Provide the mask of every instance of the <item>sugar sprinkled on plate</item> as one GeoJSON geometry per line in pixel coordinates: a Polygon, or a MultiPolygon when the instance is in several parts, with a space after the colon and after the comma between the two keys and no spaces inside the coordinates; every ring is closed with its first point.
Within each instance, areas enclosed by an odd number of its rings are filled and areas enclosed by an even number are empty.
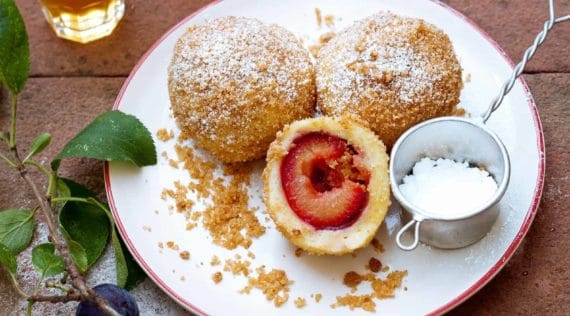
{"type": "Polygon", "coordinates": [[[460,215],[467,214],[477,209],[492,198],[497,189],[497,184],[488,172],[477,167],[472,167],[466,162],[459,162],[449,159],[443,159],[433,160],[429,158],[423,158],[414,165],[411,175],[405,176],[399,188],[405,198],[414,205],[432,214],[448,215],[460,215]]]}

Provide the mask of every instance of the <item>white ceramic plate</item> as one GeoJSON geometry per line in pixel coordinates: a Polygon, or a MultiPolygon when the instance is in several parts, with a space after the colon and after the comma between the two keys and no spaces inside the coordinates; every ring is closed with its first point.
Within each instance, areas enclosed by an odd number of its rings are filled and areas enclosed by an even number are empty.
{"type": "MultiPolygon", "coordinates": [[[[357,257],[295,256],[293,247],[268,223],[267,233],[254,242],[251,249],[257,256],[251,266],[266,265],[271,268],[284,269],[295,283],[291,287],[291,300],[278,310],[257,291],[245,296],[237,292],[246,284],[246,279],[225,274],[223,282],[215,286],[210,275],[221,268],[208,265],[213,254],[229,259],[235,253],[212,244],[208,233],[199,227],[187,232],[182,214],[168,215],[167,203],[159,198],[163,187],[171,187],[175,179],[188,180],[185,172],[175,171],[161,156],[158,165],[139,169],[116,163],[106,165],[106,189],[115,219],[130,251],[146,272],[162,289],[183,306],[199,314],[322,315],[339,315],[348,313],[346,308],[330,309],[337,296],[348,292],[342,283],[344,273],[351,270],[363,272],[364,265],[375,252],[369,247],[360,251],[357,257]],[[161,254],[157,244],[170,240],[177,242],[181,248],[191,251],[190,261],[181,260],[176,252],[165,250],[161,254]],[[292,300],[297,297],[307,298],[308,306],[298,310],[292,300]],[[309,296],[314,293],[323,293],[323,299],[318,305],[309,296]]],[[[398,290],[395,298],[377,302],[377,310],[385,315],[442,313],[461,303],[486,284],[505,264],[521,241],[533,220],[541,194],[544,175],[544,148],[542,130],[536,107],[524,81],[520,79],[488,124],[504,141],[512,158],[512,179],[507,192],[500,204],[501,214],[489,235],[476,244],[460,250],[445,251],[422,246],[411,252],[400,251],[394,244],[394,236],[401,223],[398,207],[393,207],[377,236],[387,249],[380,257],[381,261],[394,269],[407,269],[409,273],[404,282],[408,291],[398,290]]],[[[471,78],[462,91],[461,106],[473,113],[481,113],[496,92],[500,84],[511,72],[512,63],[501,49],[475,25],[456,11],[440,3],[421,0],[407,1],[323,1],[289,0],[254,1],[238,0],[217,2],[188,17],[163,36],[142,58],[124,85],[115,104],[115,108],[137,116],[154,133],[161,128],[177,130],[169,111],[167,84],[167,68],[175,42],[188,26],[212,18],[228,15],[254,17],[266,22],[282,25],[306,40],[318,33],[314,10],[319,7],[324,15],[331,14],[337,18],[336,29],[381,10],[390,10],[398,14],[421,18],[442,28],[451,38],[465,75],[470,74],[471,78]]],[[[261,182],[257,177],[252,186],[253,203],[265,208],[260,200],[261,182]]],[[[172,158],[173,141],[166,143],[156,140],[158,152],[168,151],[172,158]]],[[[356,309],[353,314],[369,314],[356,309]]],[[[257,176],[264,164],[260,162],[257,176]]]]}

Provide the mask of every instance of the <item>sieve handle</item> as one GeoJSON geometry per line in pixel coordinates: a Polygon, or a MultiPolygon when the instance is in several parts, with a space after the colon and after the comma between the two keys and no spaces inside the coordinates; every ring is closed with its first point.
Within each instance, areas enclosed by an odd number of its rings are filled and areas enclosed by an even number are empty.
{"type": "Polygon", "coordinates": [[[570,15],[563,16],[555,19],[553,0],[549,0],[549,19],[544,24],[543,30],[537,35],[533,43],[525,52],[522,59],[515,67],[510,77],[502,86],[499,93],[491,103],[485,112],[482,117],[483,122],[486,122],[494,111],[498,109],[504,98],[512,89],[517,79],[522,73],[527,63],[533,56],[538,48],[544,41],[554,25],[555,24],[570,20],[570,15]]]}
{"type": "Polygon", "coordinates": [[[414,249],[418,246],[419,242],[420,227],[421,227],[422,220],[414,218],[401,228],[398,232],[396,236],[396,243],[400,249],[407,251],[410,251],[414,249]],[[414,238],[412,243],[408,245],[404,245],[404,244],[401,240],[403,233],[407,231],[407,230],[414,225],[414,238]]]}

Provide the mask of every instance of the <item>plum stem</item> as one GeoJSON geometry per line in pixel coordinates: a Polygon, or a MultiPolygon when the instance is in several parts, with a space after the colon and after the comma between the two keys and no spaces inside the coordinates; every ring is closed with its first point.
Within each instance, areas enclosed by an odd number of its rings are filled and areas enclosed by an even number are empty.
{"type": "Polygon", "coordinates": [[[74,301],[79,301],[83,299],[79,293],[70,293],[72,294],[60,295],[33,295],[28,298],[28,301],[33,302],[43,302],[58,303],[62,303],[74,301]]]}
{"type": "MultiPolygon", "coordinates": [[[[77,293],[70,294],[63,296],[51,296],[55,302],[63,302],[75,300],[88,301],[92,302],[102,311],[107,315],[114,316],[119,315],[107,302],[92,290],[88,288],[84,279],[77,267],[71,258],[67,244],[61,237],[57,230],[57,224],[52,206],[48,196],[41,194],[35,182],[31,178],[25,165],[19,155],[15,141],[11,149],[18,171],[21,177],[29,186],[40,205],[41,210],[48,228],[49,234],[49,238],[63,259],[73,287],[77,293]]],[[[28,297],[28,301],[32,302],[37,301],[48,301],[53,302],[49,298],[50,296],[33,295],[28,297]]]]}

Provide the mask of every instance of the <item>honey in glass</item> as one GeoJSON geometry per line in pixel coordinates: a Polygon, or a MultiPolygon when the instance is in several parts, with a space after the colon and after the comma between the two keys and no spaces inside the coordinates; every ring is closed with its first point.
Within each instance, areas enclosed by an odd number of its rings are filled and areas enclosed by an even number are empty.
{"type": "Polygon", "coordinates": [[[40,0],[43,12],[49,24],[51,25],[58,37],[82,43],[86,43],[110,35],[124,15],[125,5],[124,0],[40,0]]]}

